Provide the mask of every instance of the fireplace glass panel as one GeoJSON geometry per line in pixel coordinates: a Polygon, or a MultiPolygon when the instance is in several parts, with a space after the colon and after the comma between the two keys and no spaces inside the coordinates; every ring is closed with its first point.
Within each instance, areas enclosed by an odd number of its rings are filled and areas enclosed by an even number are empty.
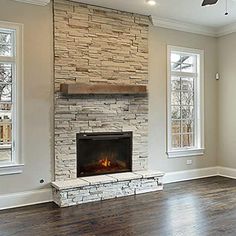
{"type": "Polygon", "coordinates": [[[77,134],[77,177],[113,173],[126,172],[131,171],[132,162],[132,132],[121,132],[117,133],[89,133],[77,134]]]}

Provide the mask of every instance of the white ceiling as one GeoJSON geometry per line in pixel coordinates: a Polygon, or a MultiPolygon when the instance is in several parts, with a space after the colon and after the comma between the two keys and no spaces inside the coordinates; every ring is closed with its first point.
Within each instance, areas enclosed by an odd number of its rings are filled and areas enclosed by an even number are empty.
{"type": "Polygon", "coordinates": [[[213,27],[219,28],[229,24],[236,23],[236,0],[228,0],[229,15],[227,16],[224,15],[225,11],[226,0],[219,0],[217,4],[213,6],[201,7],[202,0],[156,0],[158,4],[152,7],[146,4],[144,0],[73,0],[76,1],[86,3],[94,5],[132,12],[148,15],[150,15],[154,18],[162,18],[196,24],[204,26],[213,27]]]}

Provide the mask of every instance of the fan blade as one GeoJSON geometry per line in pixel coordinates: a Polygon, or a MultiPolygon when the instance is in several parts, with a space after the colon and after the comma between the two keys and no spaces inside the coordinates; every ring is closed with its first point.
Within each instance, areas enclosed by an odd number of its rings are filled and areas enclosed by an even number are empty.
{"type": "Polygon", "coordinates": [[[211,5],[215,4],[219,1],[217,0],[204,0],[202,4],[202,6],[211,5]]]}

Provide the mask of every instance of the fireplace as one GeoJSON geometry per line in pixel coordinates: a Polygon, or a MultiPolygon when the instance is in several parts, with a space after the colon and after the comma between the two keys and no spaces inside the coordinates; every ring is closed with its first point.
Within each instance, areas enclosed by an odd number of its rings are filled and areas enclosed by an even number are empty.
{"type": "Polygon", "coordinates": [[[77,177],[113,173],[127,172],[132,171],[132,132],[109,132],[107,133],[78,133],[76,138],[77,140],[77,177]]]}

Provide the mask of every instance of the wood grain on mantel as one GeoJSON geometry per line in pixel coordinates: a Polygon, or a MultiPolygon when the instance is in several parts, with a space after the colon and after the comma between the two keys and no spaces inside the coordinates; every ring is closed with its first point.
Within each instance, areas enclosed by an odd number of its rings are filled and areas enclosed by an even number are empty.
{"type": "Polygon", "coordinates": [[[76,83],[74,84],[61,84],[60,86],[60,90],[63,94],[68,95],[76,95],[95,94],[147,94],[147,86],[145,85],[134,85],[114,84],[90,84],[80,83],[76,83]]]}

